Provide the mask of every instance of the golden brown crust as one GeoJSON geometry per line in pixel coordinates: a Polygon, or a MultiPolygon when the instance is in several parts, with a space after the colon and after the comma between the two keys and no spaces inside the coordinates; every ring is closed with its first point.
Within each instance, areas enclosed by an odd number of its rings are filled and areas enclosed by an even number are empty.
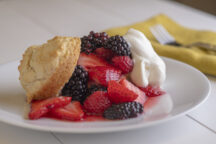
{"type": "Polygon", "coordinates": [[[80,52],[80,48],[81,42],[79,38],[61,37],[56,37],[48,41],[48,44],[45,44],[36,48],[31,47],[24,53],[23,58],[19,67],[18,68],[20,72],[20,80],[23,87],[26,91],[27,99],[28,104],[33,100],[39,100],[57,96],[64,85],[70,78],[77,64],[80,52]],[[57,47],[51,49],[49,44],[51,43],[51,47],[57,47]],[[40,49],[44,49],[40,54],[40,49]],[[44,52],[47,52],[45,56],[44,57],[44,52]],[[44,76],[42,72],[45,72],[44,76]],[[48,51],[45,50],[48,49],[48,51]]]}
{"type": "Polygon", "coordinates": [[[66,83],[67,83],[71,76],[77,64],[78,56],[79,58],[80,48],[76,48],[70,57],[56,69],[55,73],[53,73],[53,74],[44,86],[38,91],[33,95],[31,96],[34,98],[28,97],[31,98],[26,101],[31,102],[32,99],[36,100],[45,99],[49,97],[53,97],[57,96],[64,85],[66,83]]]}

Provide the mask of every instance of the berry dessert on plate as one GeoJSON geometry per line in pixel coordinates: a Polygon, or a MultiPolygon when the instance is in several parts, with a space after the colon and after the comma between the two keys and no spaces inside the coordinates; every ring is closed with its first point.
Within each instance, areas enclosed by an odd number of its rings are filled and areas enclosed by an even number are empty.
{"type": "Polygon", "coordinates": [[[131,28],[123,37],[118,35],[109,37],[105,32],[97,33],[91,31],[88,35],[81,38],[73,37],[63,37],[57,36],[42,45],[29,47],[25,52],[18,68],[20,73],[20,82],[26,92],[26,100],[29,105],[28,119],[34,120],[46,117],[49,118],[71,121],[120,120],[132,118],[145,115],[152,106],[151,103],[155,103],[154,98],[161,97],[166,93],[159,88],[165,80],[166,74],[165,65],[162,59],[157,55],[148,39],[141,32],[131,28]]]}

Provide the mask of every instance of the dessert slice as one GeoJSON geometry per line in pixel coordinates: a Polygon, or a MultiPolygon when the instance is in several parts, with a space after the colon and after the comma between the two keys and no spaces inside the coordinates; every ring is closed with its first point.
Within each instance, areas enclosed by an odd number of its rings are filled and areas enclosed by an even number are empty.
{"type": "Polygon", "coordinates": [[[160,85],[165,78],[165,66],[162,60],[157,56],[149,42],[141,32],[134,30],[130,30],[124,37],[118,35],[110,37],[105,32],[99,33],[90,32],[89,35],[81,38],[65,37],[56,37],[48,41],[47,43],[40,46],[33,46],[27,49],[23,56],[19,69],[20,73],[20,81],[23,87],[26,91],[27,98],[27,102],[32,104],[29,115],[29,119],[35,120],[44,117],[54,118],[73,121],[85,121],[89,119],[101,118],[115,120],[126,119],[136,117],[145,112],[145,105],[150,98],[160,96],[164,94],[160,89],[160,85]],[[154,80],[149,76],[155,76],[154,80]]]}
{"type": "Polygon", "coordinates": [[[26,91],[27,101],[29,103],[33,100],[39,100],[57,96],[59,95],[60,91],[65,84],[70,78],[77,64],[78,59],[80,54],[80,47],[81,43],[80,38],[66,37],[62,37],[58,36],[53,38],[54,39],[48,40],[45,44],[37,46],[32,46],[27,49],[23,55],[23,59],[22,59],[18,68],[20,73],[20,77],[19,78],[21,83],[23,87],[26,91]]]}

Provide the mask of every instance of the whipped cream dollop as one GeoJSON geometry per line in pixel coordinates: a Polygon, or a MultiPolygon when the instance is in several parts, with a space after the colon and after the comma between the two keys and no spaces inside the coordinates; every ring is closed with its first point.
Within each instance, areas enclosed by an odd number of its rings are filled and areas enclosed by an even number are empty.
{"type": "Polygon", "coordinates": [[[130,47],[134,63],[134,67],[131,73],[130,72],[130,77],[133,83],[140,87],[145,87],[150,84],[150,85],[155,86],[159,86],[165,81],[166,75],[166,67],[164,62],[163,61],[157,54],[154,50],[150,42],[143,33],[137,30],[133,29],[129,29],[125,36],[124,37],[125,39],[128,43],[130,47]]]}

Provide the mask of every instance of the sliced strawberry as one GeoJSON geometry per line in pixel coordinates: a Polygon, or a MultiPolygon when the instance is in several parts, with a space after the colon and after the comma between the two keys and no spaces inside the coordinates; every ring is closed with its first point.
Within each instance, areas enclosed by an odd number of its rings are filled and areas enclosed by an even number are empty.
{"type": "Polygon", "coordinates": [[[112,58],[114,54],[111,50],[103,48],[103,47],[99,48],[98,48],[94,51],[97,56],[107,60],[113,59],[112,58]]]}
{"type": "Polygon", "coordinates": [[[130,90],[137,94],[138,96],[135,100],[135,101],[140,103],[143,104],[144,104],[145,100],[146,102],[146,97],[145,93],[133,84],[124,78],[125,79],[121,79],[121,81],[119,83],[124,86],[128,88],[130,90]]]}
{"type": "Polygon", "coordinates": [[[141,90],[145,92],[146,96],[151,97],[159,96],[164,94],[166,93],[159,88],[161,87],[154,87],[150,85],[148,85],[148,86],[144,88],[140,88],[141,90]]]}
{"type": "Polygon", "coordinates": [[[29,119],[35,120],[33,119],[38,119],[43,116],[51,110],[57,108],[62,107],[70,103],[71,101],[71,97],[66,97],[60,96],[62,97],[56,97],[43,100],[33,101],[31,105],[31,110],[29,114],[29,119]]]}
{"type": "Polygon", "coordinates": [[[84,115],[84,113],[82,109],[82,107],[80,103],[81,102],[76,101],[72,101],[72,102],[64,107],[51,110],[49,113],[52,117],[59,119],[74,121],[77,121],[82,119],[84,115]]]}
{"type": "Polygon", "coordinates": [[[106,62],[106,61],[101,58],[100,58],[94,54],[92,53],[89,54],[81,53],[79,57],[78,64],[79,65],[83,66],[87,71],[88,69],[96,66],[110,66],[110,64],[106,62]]]}
{"type": "Polygon", "coordinates": [[[108,92],[109,98],[112,103],[114,103],[119,104],[117,103],[131,102],[135,100],[138,96],[137,94],[127,88],[123,85],[122,85],[115,81],[109,81],[108,86],[108,92]]]}
{"type": "Polygon", "coordinates": [[[113,67],[103,66],[96,66],[96,67],[89,69],[89,78],[99,84],[104,85],[102,86],[107,86],[108,82],[112,80],[119,80],[121,76],[121,71],[113,67]]]}
{"type": "Polygon", "coordinates": [[[121,71],[122,69],[122,73],[125,74],[126,74],[132,71],[134,63],[133,63],[132,59],[128,56],[116,56],[112,58],[112,62],[115,67],[120,69],[121,71]]]}
{"type": "Polygon", "coordinates": [[[97,114],[101,114],[105,111],[104,110],[111,106],[111,103],[108,97],[108,96],[107,92],[103,91],[97,91],[95,92],[89,96],[88,96],[84,102],[84,107],[86,111],[92,113],[97,114]]]}

